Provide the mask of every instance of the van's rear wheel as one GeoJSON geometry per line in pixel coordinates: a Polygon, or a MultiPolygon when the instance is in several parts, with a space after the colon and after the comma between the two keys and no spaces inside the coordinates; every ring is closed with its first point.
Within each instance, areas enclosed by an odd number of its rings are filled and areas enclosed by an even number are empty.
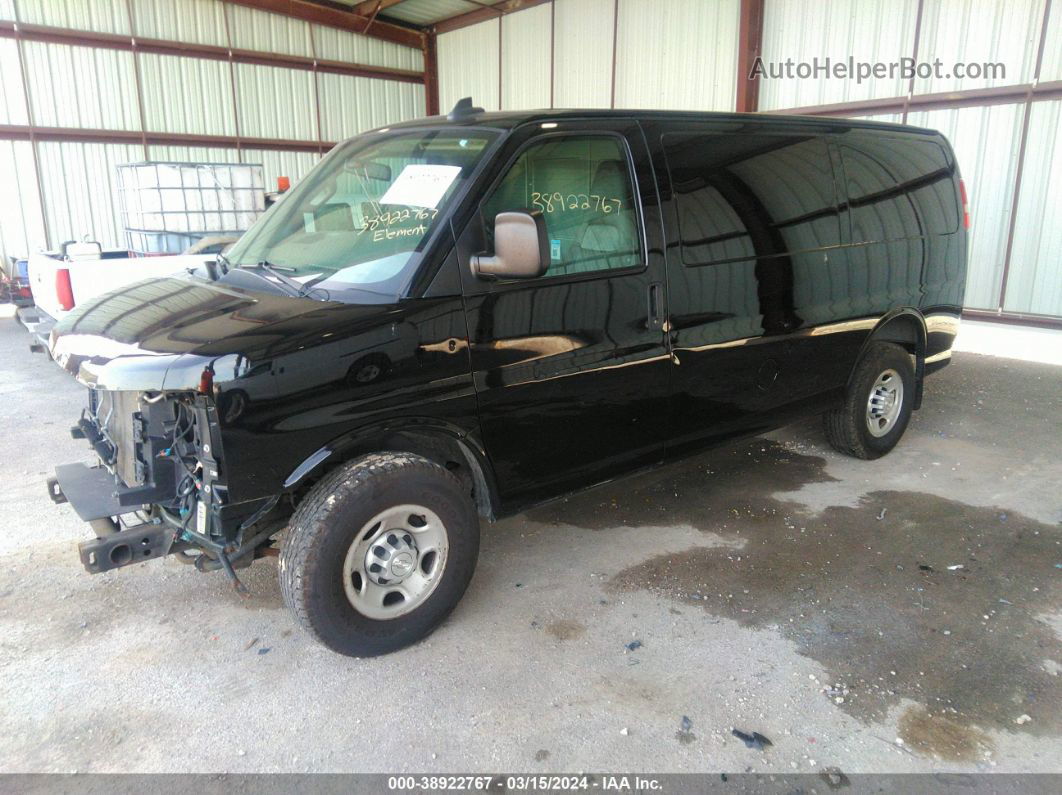
{"type": "Polygon", "coordinates": [[[279,570],[283,598],[302,626],[331,649],[352,656],[373,656],[397,650],[426,636],[445,619],[463,595],[475,568],[479,543],[478,519],[472,501],[457,478],[441,466],[419,456],[403,453],[385,453],[366,456],[337,469],[314,487],[295,511],[280,557],[279,570]]]}
{"type": "Polygon", "coordinates": [[[828,441],[838,451],[863,459],[874,459],[886,454],[895,446],[904,432],[910,419],[915,391],[914,370],[910,355],[899,345],[883,342],[870,342],[857,366],[842,406],[824,414],[824,429],[828,441]]]}

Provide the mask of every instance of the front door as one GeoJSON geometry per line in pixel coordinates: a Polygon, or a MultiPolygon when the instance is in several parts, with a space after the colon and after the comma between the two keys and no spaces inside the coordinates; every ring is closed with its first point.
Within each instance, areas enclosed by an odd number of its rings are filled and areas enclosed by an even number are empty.
{"type": "Polygon", "coordinates": [[[664,264],[657,196],[644,140],[636,124],[612,120],[608,123],[570,121],[525,127],[514,134],[504,158],[505,164],[460,240],[472,367],[484,442],[495,471],[504,510],[511,510],[661,459],[667,424],[669,363],[664,330],[664,264]],[[544,275],[530,280],[480,281],[470,275],[469,256],[493,249],[493,224],[496,213],[517,209],[539,210],[546,220],[551,262],[544,275]]]}

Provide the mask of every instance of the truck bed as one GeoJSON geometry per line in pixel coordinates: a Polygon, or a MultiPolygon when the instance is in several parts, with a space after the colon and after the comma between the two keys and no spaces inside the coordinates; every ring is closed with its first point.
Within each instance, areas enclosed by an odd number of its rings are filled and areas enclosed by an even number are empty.
{"type": "Polygon", "coordinates": [[[217,255],[181,255],[150,257],[132,257],[124,250],[104,251],[100,259],[68,260],[53,252],[39,252],[32,254],[29,260],[29,278],[37,313],[41,321],[58,320],[79,304],[103,294],[140,280],[161,277],[199,266],[204,263],[215,259],[217,255]],[[59,285],[65,279],[69,280],[72,303],[61,298],[59,285]]]}

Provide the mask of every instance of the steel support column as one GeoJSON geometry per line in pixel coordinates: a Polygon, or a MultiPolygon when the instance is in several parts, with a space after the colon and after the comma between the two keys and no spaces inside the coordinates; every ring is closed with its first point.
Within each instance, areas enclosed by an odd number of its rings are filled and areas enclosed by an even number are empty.
{"type": "Polygon", "coordinates": [[[736,107],[737,112],[756,112],[759,108],[759,80],[754,78],[750,74],[756,59],[762,54],[762,44],[765,0],[741,0],[739,26],[736,107]]]}

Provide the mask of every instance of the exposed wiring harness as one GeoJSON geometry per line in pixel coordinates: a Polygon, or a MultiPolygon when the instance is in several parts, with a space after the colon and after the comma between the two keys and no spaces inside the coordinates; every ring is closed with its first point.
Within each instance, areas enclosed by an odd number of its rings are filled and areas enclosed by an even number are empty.
{"type": "MultiPolygon", "coordinates": [[[[194,467],[189,465],[186,452],[181,448],[187,445],[194,445],[194,438],[189,440],[188,435],[194,428],[194,419],[183,402],[175,402],[175,421],[170,440],[170,446],[159,454],[170,457],[177,461],[184,470],[184,474],[177,486],[175,504],[179,517],[180,528],[187,531],[189,523],[194,515],[192,506],[202,485],[198,474],[201,464],[196,460],[194,467]]],[[[191,457],[195,460],[194,452],[191,457]]]]}

